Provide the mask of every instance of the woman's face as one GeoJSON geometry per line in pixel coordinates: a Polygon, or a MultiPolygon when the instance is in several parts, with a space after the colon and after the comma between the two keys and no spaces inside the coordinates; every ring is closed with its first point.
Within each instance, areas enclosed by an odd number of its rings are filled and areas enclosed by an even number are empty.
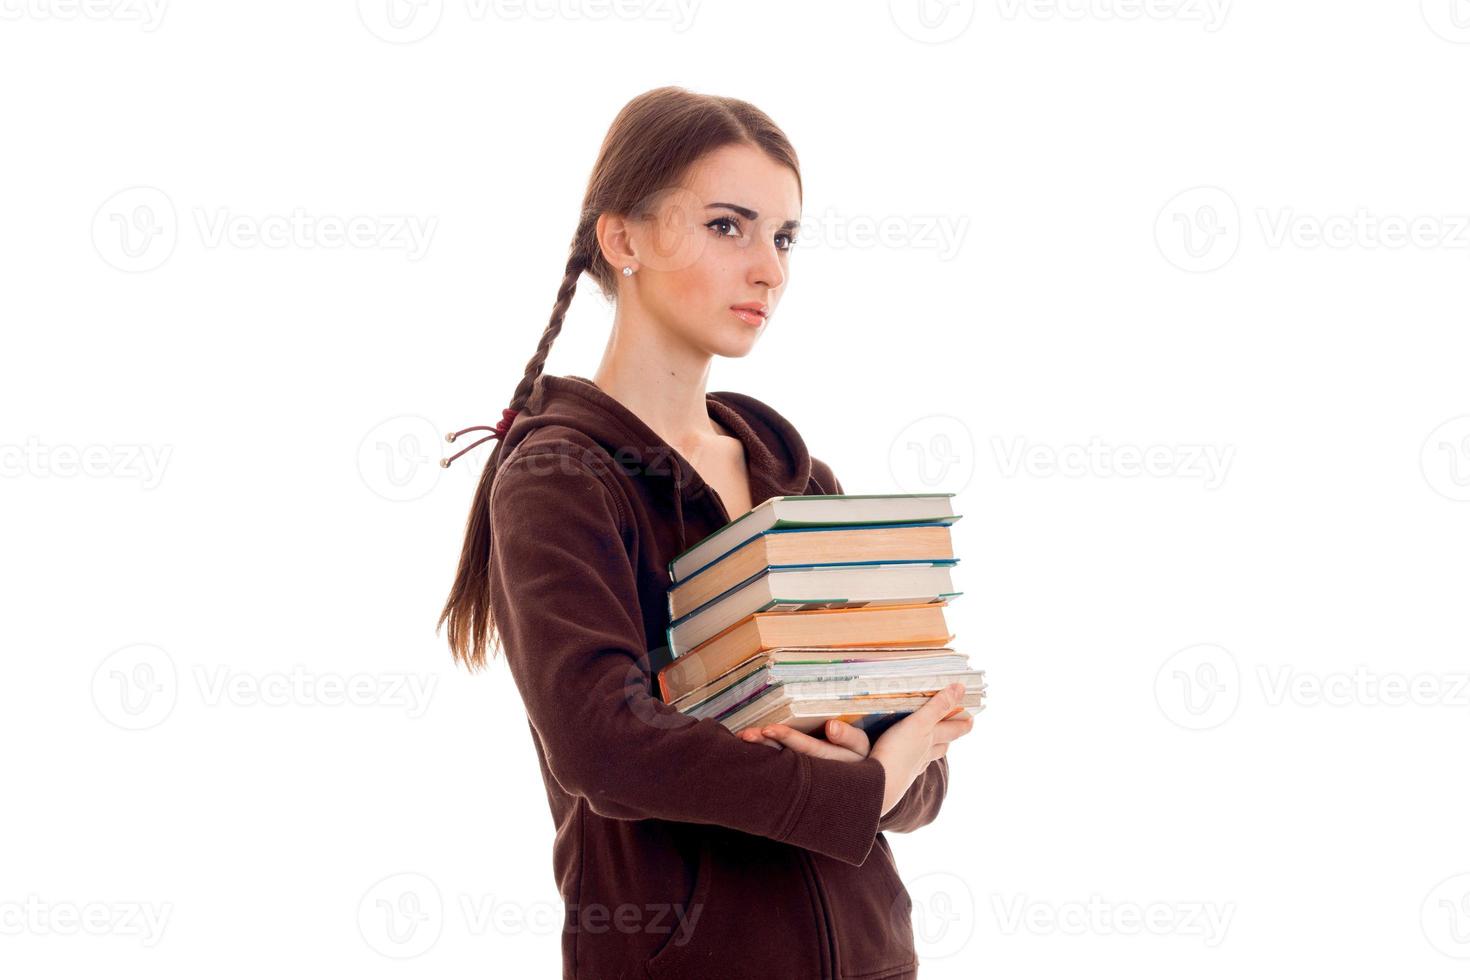
{"type": "Polygon", "coordinates": [[[790,169],[749,146],[727,146],[704,157],[691,171],[684,184],[661,199],[654,220],[634,221],[628,230],[638,265],[634,277],[620,277],[619,303],[627,299],[644,314],[697,349],[716,356],[739,357],[749,352],[777,307],[789,275],[789,253],[799,225],[800,200],[797,179],[790,169]],[[762,305],[766,313],[736,313],[735,306],[762,305]]]}

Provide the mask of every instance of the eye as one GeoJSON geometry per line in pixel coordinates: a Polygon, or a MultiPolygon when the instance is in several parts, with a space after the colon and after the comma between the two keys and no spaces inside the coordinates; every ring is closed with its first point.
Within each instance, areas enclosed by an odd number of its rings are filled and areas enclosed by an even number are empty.
{"type": "Polygon", "coordinates": [[[738,237],[739,225],[733,218],[727,217],[719,217],[707,223],[707,227],[714,228],[721,225],[728,226],[734,229],[738,237]]]}
{"type": "MultiPolygon", "coordinates": [[[[739,237],[739,224],[735,219],[726,216],[714,219],[705,226],[712,229],[722,226],[733,230],[735,234],[731,235],[727,232],[722,232],[723,237],[739,237]]],[[[795,236],[785,232],[779,232],[776,237],[777,241],[784,239],[787,243],[783,246],[778,244],[778,249],[783,252],[790,251],[796,242],[795,236]]]]}

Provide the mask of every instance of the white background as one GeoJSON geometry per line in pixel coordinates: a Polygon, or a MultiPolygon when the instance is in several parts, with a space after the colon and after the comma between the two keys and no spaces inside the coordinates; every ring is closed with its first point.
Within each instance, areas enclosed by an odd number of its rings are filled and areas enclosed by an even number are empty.
{"type": "MultiPolygon", "coordinates": [[[[1469,848],[1464,834],[1470,447],[1465,91],[1470,73],[1470,3],[1097,0],[896,3],[640,2],[618,7],[433,0],[395,29],[381,4],[3,1],[0,40],[4,146],[0,525],[5,677],[0,693],[8,794],[0,811],[0,970],[10,977],[557,976],[560,964],[551,823],[524,716],[504,662],[471,678],[434,634],[483,450],[442,472],[440,433],[498,419],[547,321],[597,145],[625,100],[665,83],[753,100],[786,130],[802,158],[806,219],[782,310],[749,358],[716,364],[709,388],[755,394],[788,416],[851,492],[947,490],[958,494],[956,644],[988,673],[990,706],[951,754],[953,787],[935,824],[890,840],[914,900],[924,977],[1463,975],[1470,942],[1469,848]],[[319,234],[356,217],[365,238],[332,248],[319,234]]],[[[585,278],[547,370],[594,372],[612,314],[585,278]]]]}

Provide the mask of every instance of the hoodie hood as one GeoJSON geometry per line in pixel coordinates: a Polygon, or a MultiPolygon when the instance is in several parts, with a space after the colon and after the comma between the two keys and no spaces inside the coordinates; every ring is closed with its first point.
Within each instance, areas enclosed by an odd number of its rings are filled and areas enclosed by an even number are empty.
{"type": "MultiPolygon", "coordinates": [[[[502,460],[538,431],[555,425],[576,430],[602,447],[623,470],[663,484],[677,521],[681,551],[690,545],[685,524],[686,508],[708,508],[713,514],[724,514],[722,524],[741,515],[725,513],[715,493],[688,461],[623,404],[602,390],[591,379],[574,375],[560,376],[542,373],[534,382],[532,393],[507,430],[503,441],[502,460]]],[[[750,396],[730,391],[706,392],[707,413],[742,442],[747,462],[752,500],[757,504],[773,496],[803,495],[812,477],[812,458],[795,427],[771,407],[750,396]]]]}

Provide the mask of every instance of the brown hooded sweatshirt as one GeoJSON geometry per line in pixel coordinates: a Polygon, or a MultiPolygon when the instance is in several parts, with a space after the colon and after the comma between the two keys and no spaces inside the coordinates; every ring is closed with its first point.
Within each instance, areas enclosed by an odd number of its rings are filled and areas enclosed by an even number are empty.
{"type": "MultiPolygon", "coordinates": [[[[917,977],[910,900],[882,831],[908,832],[935,820],[947,790],[948,759],[933,761],[898,804],[880,820],[885,774],[876,758],[841,762],[743,741],[713,718],[694,720],[658,699],[652,673],[667,662],[669,560],[732,519],[713,488],[633,412],[585,378],[542,374],[505,436],[490,505],[493,525],[490,590],[507,663],[524,702],[556,830],[552,864],[566,911],[562,934],[563,978],[589,980],[882,980],[917,977]]],[[[754,503],[774,496],[843,493],[829,466],[810,455],[795,428],[766,404],[737,392],[707,392],[708,413],[743,442],[754,503]]]]}

